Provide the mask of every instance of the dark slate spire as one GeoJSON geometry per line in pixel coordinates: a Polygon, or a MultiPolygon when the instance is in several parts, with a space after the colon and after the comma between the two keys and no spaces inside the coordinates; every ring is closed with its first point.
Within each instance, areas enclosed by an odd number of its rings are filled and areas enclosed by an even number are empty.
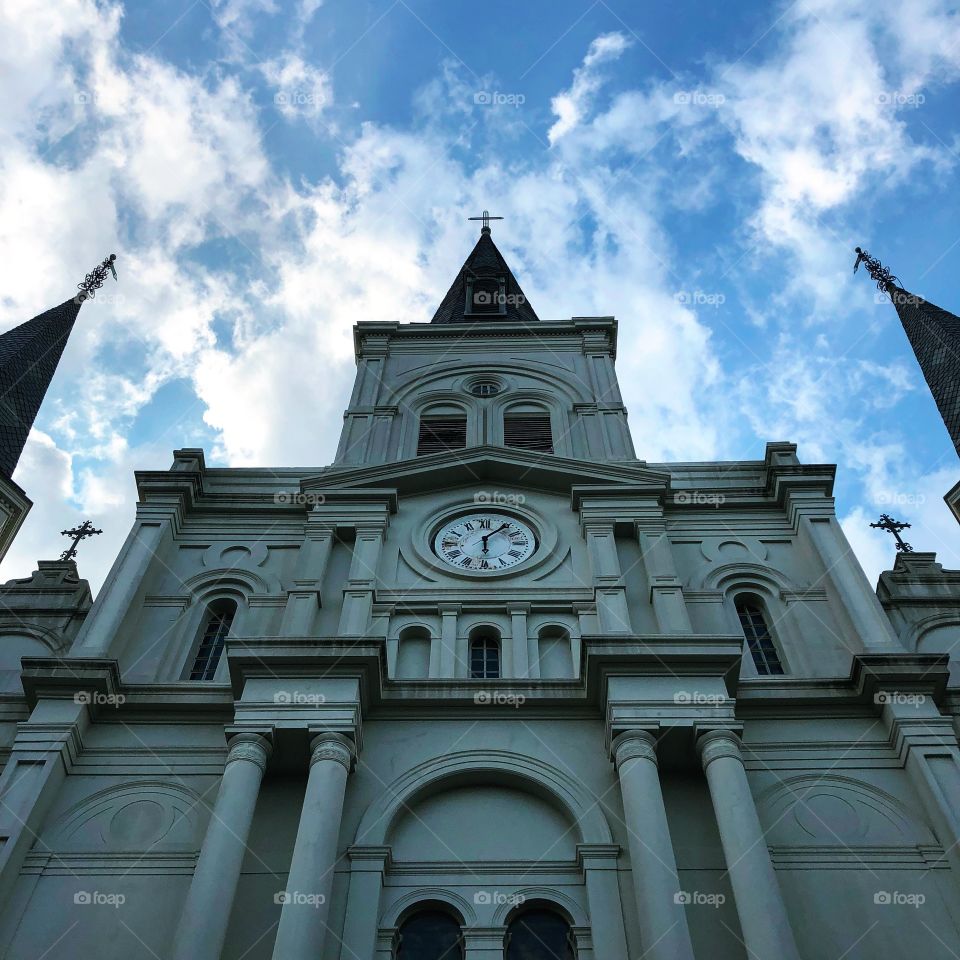
{"type": "Polygon", "coordinates": [[[431,322],[439,324],[481,322],[538,322],[539,319],[527,300],[515,277],[493,241],[488,223],[490,217],[485,214],[486,219],[479,240],[468,257],[436,312],[431,322]]]}
{"type": "Polygon", "coordinates": [[[866,251],[858,247],[856,251],[858,255],[854,270],[863,262],[879,289],[887,293],[894,305],[946,427],[960,456],[960,318],[953,314],[903,289],[894,275],[866,251]]]}
{"type": "Polygon", "coordinates": [[[27,438],[57,367],[82,303],[95,295],[108,271],[113,273],[113,254],[95,268],[78,287],[80,292],[73,298],[0,335],[0,475],[8,479],[12,476],[27,438]]]}

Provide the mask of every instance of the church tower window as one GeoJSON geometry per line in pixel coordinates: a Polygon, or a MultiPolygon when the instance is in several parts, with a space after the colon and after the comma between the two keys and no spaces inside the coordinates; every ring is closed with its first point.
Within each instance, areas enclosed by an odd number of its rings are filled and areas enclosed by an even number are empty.
{"type": "Polygon", "coordinates": [[[470,646],[470,678],[475,679],[496,679],[500,677],[500,644],[498,638],[488,635],[472,638],[470,646]]]}
{"type": "Polygon", "coordinates": [[[409,917],[400,927],[394,952],[394,960],[463,960],[463,949],[460,925],[451,915],[441,910],[430,909],[418,912],[409,917]]]}
{"type": "Polygon", "coordinates": [[[509,413],[504,416],[504,446],[546,453],[554,453],[550,415],[546,413],[509,413]]]}
{"type": "Polygon", "coordinates": [[[784,674],[784,670],[770,630],[762,604],[757,600],[748,596],[741,596],[736,598],[736,608],[749,650],[758,674],[763,676],[784,674]]]}
{"type": "Polygon", "coordinates": [[[229,633],[236,613],[236,603],[231,600],[217,600],[209,606],[200,642],[190,674],[190,680],[213,680],[224,648],[225,640],[229,633]]]}
{"type": "Polygon", "coordinates": [[[535,909],[520,913],[509,925],[506,938],[505,960],[576,960],[576,953],[570,926],[563,917],[551,910],[535,909]]]}
{"type": "Polygon", "coordinates": [[[418,456],[461,449],[466,446],[466,440],[467,420],[465,416],[436,416],[422,418],[420,424],[417,451],[418,456]]]}

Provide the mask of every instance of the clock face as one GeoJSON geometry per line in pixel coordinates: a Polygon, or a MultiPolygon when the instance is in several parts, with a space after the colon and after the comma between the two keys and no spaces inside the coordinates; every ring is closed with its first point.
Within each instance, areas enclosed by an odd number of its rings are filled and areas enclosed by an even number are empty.
{"type": "Polygon", "coordinates": [[[512,517],[494,512],[480,512],[460,517],[442,526],[434,540],[435,554],[454,568],[465,571],[494,572],[513,567],[531,556],[536,546],[535,536],[530,527],[512,517]]]}

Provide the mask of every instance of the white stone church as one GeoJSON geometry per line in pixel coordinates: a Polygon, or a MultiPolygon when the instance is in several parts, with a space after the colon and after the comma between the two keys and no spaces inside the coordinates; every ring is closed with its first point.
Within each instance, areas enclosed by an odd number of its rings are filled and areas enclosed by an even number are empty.
{"type": "Polygon", "coordinates": [[[175,450],[170,469],[138,472],[138,518],[94,604],[72,560],[41,562],[33,576],[0,587],[0,956],[16,960],[462,960],[887,960],[960,957],[960,691],[949,662],[960,635],[960,573],[942,570],[932,553],[903,553],[872,590],[834,517],[833,465],[799,463],[792,443],[770,443],[757,461],[659,464],[636,458],[614,369],[618,324],[609,316],[540,321],[485,228],[431,323],[359,322],[355,326],[357,374],[334,464],[310,469],[208,469],[200,449],[175,450]]]}

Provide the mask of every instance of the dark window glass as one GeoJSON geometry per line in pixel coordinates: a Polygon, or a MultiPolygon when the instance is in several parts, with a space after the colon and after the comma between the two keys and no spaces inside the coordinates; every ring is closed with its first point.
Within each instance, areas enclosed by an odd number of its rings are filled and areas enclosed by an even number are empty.
{"type": "Polygon", "coordinates": [[[230,601],[222,601],[209,609],[202,637],[190,675],[190,680],[213,680],[223,651],[225,640],[229,633],[236,611],[236,605],[230,601]]]}
{"type": "Polygon", "coordinates": [[[417,456],[465,448],[466,444],[466,417],[451,416],[426,418],[421,420],[418,441],[417,456]]]}
{"type": "Polygon", "coordinates": [[[471,642],[470,653],[470,677],[476,679],[492,679],[500,677],[500,649],[499,642],[493,637],[476,638],[471,642]]]}
{"type": "Polygon", "coordinates": [[[746,641],[758,673],[762,675],[783,675],[784,671],[762,608],[758,602],[739,597],[736,602],[737,610],[746,641]]]}
{"type": "Polygon", "coordinates": [[[548,453],[553,453],[553,447],[550,416],[546,414],[542,415],[532,414],[509,414],[504,417],[504,446],[548,453]]]}
{"type": "Polygon", "coordinates": [[[396,960],[461,960],[463,953],[460,926],[453,917],[441,910],[427,910],[413,915],[401,925],[397,939],[396,960]]]}
{"type": "Polygon", "coordinates": [[[481,397],[486,397],[494,395],[500,392],[500,388],[499,384],[493,381],[476,381],[470,386],[470,391],[473,395],[481,397]]]}
{"type": "Polygon", "coordinates": [[[510,923],[507,934],[505,956],[507,960],[575,960],[575,950],[569,925],[564,918],[548,910],[531,910],[521,914],[510,923]]]}

